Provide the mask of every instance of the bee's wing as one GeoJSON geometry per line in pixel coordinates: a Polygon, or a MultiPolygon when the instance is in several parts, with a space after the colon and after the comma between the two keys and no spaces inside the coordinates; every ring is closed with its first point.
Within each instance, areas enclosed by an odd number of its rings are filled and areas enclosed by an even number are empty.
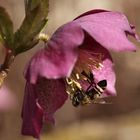
{"type": "Polygon", "coordinates": [[[110,102],[106,102],[103,98],[99,98],[97,99],[95,100],[97,101],[93,101],[93,104],[113,104],[110,102]]]}

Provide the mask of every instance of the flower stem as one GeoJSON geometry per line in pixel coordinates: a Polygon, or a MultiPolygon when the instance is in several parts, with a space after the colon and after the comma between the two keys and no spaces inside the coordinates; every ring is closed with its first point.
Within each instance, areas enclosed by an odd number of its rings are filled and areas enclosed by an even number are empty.
{"type": "Polygon", "coordinates": [[[10,67],[13,62],[15,57],[13,53],[10,49],[7,49],[6,55],[3,63],[0,68],[0,89],[4,81],[8,74],[9,70],[10,67]]]}

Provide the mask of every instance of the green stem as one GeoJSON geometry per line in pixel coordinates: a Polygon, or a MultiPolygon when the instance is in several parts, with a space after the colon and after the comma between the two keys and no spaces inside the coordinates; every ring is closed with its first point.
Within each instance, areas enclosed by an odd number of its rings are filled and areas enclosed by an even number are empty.
{"type": "Polygon", "coordinates": [[[0,69],[0,71],[4,71],[8,72],[10,67],[13,62],[15,57],[12,51],[11,50],[7,50],[7,52],[3,63],[0,69]]]}
{"type": "Polygon", "coordinates": [[[13,62],[15,57],[12,51],[11,50],[7,50],[7,52],[3,63],[0,68],[0,88],[2,86],[4,81],[8,74],[10,67],[13,62]]]}

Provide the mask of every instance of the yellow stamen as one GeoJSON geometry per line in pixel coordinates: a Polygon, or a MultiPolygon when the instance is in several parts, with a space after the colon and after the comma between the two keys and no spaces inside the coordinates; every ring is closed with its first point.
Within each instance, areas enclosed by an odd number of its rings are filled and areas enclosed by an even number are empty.
{"type": "Polygon", "coordinates": [[[103,57],[104,57],[102,53],[94,53],[89,51],[81,50],[79,52],[79,56],[74,68],[73,73],[75,73],[71,75],[75,75],[81,73],[83,71],[87,72],[88,74],[88,72],[93,70],[94,72],[94,68],[95,69],[99,70],[103,68],[103,63],[102,65],[103,57]]]}
{"type": "Polygon", "coordinates": [[[69,86],[73,89],[77,89],[75,88],[81,89],[81,87],[80,83],[79,83],[76,81],[72,79],[68,78],[66,78],[66,81],[69,86]]]}
{"type": "Polygon", "coordinates": [[[76,73],[76,77],[79,81],[80,78],[78,73],[76,73]]]}

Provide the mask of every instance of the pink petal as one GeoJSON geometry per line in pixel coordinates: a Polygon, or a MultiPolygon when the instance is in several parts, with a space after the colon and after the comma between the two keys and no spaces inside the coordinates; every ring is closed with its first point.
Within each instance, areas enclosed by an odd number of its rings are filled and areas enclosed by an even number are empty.
{"type": "Polygon", "coordinates": [[[66,100],[68,95],[67,95],[65,87],[65,83],[63,79],[52,80],[48,80],[44,78],[40,78],[37,83],[36,86],[36,91],[38,95],[38,103],[43,110],[45,119],[48,122],[50,122],[54,124],[54,113],[63,105],[66,100]]]}
{"type": "Polygon", "coordinates": [[[102,61],[103,68],[99,69],[93,69],[93,71],[92,71],[94,75],[96,83],[97,82],[98,82],[102,80],[107,80],[107,87],[105,93],[103,94],[104,98],[106,96],[114,96],[116,95],[115,84],[116,78],[115,74],[113,61],[111,56],[108,50],[103,47],[89,36],[90,35],[86,35],[86,38],[84,43],[83,44],[82,49],[84,49],[88,51],[93,52],[93,60],[95,56],[94,55],[95,53],[99,53],[103,55],[103,63],[102,61]]]}
{"type": "Polygon", "coordinates": [[[62,106],[67,98],[67,94],[65,93],[64,82],[63,80],[47,80],[43,78],[40,78],[36,85],[31,84],[27,82],[25,91],[25,95],[23,104],[22,117],[23,121],[22,128],[22,134],[25,135],[30,135],[36,138],[39,138],[40,133],[43,123],[43,119],[44,119],[48,122],[54,123],[54,119],[53,116],[56,111],[62,106]]]}
{"type": "Polygon", "coordinates": [[[73,68],[78,56],[78,46],[82,43],[83,39],[83,33],[80,27],[75,24],[69,23],[60,28],[59,28],[48,43],[48,48],[43,49],[41,50],[34,56],[29,64],[29,70],[31,74],[30,81],[33,83],[35,83],[37,79],[38,75],[45,77],[49,79],[51,78],[56,79],[62,77],[70,76],[70,74],[73,68]]]}
{"type": "Polygon", "coordinates": [[[95,12],[94,11],[92,15],[90,11],[89,13],[91,14],[84,16],[83,16],[75,20],[75,23],[77,23],[87,32],[98,42],[103,46],[108,49],[110,49],[116,51],[135,51],[136,49],[135,45],[131,42],[130,42],[127,37],[128,33],[130,35],[136,36],[136,34],[133,28],[132,29],[127,19],[122,13],[116,12],[100,12],[95,14],[95,12]]]}
{"type": "Polygon", "coordinates": [[[95,79],[98,81],[105,80],[103,79],[107,80],[107,87],[105,93],[104,92],[103,97],[110,96],[115,96],[116,94],[115,84],[116,78],[115,73],[113,67],[114,66],[112,61],[111,60],[111,59],[106,58],[103,62],[103,67],[100,71],[94,70],[93,73],[95,75],[95,79]]]}
{"type": "Polygon", "coordinates": [[[43,115],[43,111],[38,107],[36,103],[37,97],[35,90],[35,86],[27,82],[26,85],[24,100],[23,104],[22,115],[23,122],[22,127],[22,134],[25,135],[30,135],[36,138],[39,138],[39,135],[42,127],[43,121],[42,123],[43,115]]]}
{"type": "Polygon", "coordinates": [[[95,10],[91,10],[84,13],[80,15],[73,20],[75,20],[84,16],[90,15],[91,14],[95,14],[103,12],[109,12],[109,11],[102,9],[93,9],[95,10]]]}
{"type": "Polygon", "coordinates": [[[4,85],[0,88],[0,111],[4,111],[12,109],[15,107],[17,102],[16,101],[16,97],[12,94],[12,90],[11,92],[10,89],[4,85]]]}

